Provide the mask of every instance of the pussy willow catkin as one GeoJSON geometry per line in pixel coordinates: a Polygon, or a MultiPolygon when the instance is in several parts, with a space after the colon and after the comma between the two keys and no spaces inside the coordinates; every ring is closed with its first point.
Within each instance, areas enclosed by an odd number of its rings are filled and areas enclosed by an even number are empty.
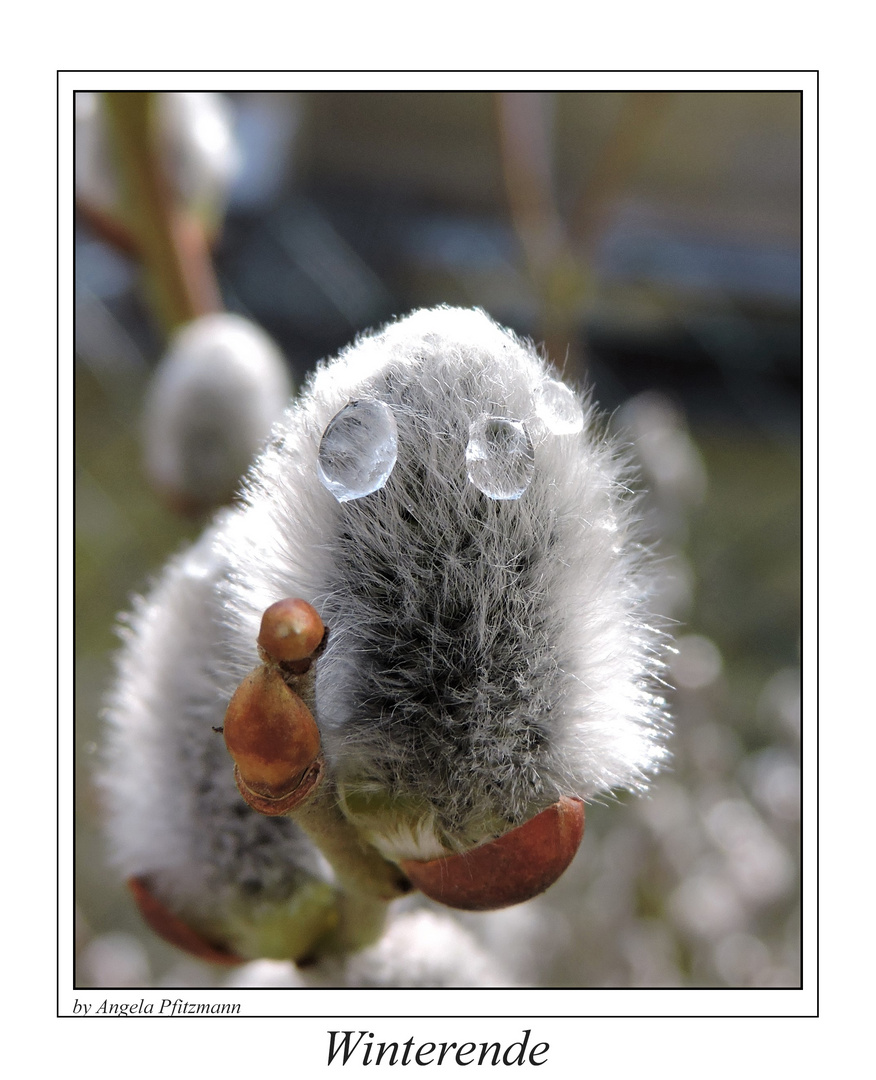
{"type": "Polygon", "coordinates": [[[256,643],[262,613],[282,597],[300,597],[317,610],[329,633],[315,669],[315,713],[328,775],[345,818],[389,861],[431,860],[471,849],[528,822],[561,798],[585,799],[619,788],[642,790],[665,759],[667,722],[660,685],[666,640],[649,608],[655,573],[643,541],[629,461],[610,438],[589,399],[566,386],[531,347],[476,310],[440,308],[417,312],[359,340],[316,372],[286,414],[246,479],[243,505],[219,515],[193,547],[172,561],[130,617],[108,713],[110,727],[104,779],[114,851],[124,874],[148,879],[161,900],[202,925],[227,925],[228,913],[289,906],[334,885],[333,870],[292,819],[261,817],[240,800],[222,738],[215,733],[234,690],[259,661],[256,643]]]}

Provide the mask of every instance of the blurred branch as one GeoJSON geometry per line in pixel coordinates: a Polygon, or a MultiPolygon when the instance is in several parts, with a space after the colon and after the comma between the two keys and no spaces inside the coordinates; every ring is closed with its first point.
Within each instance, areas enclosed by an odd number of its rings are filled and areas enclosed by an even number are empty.
{"type": "Polygon", "coordinates": [[[547,353],[571,378],[581,380],[582,359],[576,345],[576,326],[582,301],[590,292],[588,270],[575,260],[565,226],[556,204],[553,178],[552,153],[546,120],[544,95],[530,92],[497,92],[495,96],[502,168],[514,227],[521,244],[528,273],[541,308],[542,332],[547,353]]]}
{"type": "Polygon", "coordinates": [[[597,161],[590,179],[566,223],[557,206],[549,118],[546,114],[547,95],[531,92],[497,92],[495,96],[502,168],[513,224],[521,245],[530,279],[541,308],[541,327],[548,355],[557,363],[565,356],[564,373],[579,382],[583,375],[583,356],[579,341],[581,321],[593,299],[595,274],[592,263],[607,219],[640,160],[650,132],[672,95],[666,92],[633,92],[626,95],[621,117],[597,161]]]}
{"type": "Polygon", "coordinates": [[[76,211],[99,238],[121,253],[135,259],[140,259],[139,246],[135,237],[129,229],[115,216],[102,210],[87,199],[77,194],[76,201],[76,211]]]}
{"type": "Polygon", "coordinates": [[[616,204],[619,195],[627,186],[647,147],[648,137],[655,125],[664,114],[673,94],[669,92],[636,91],[626,94],[620,118],[595,164],[594,169],[570,216],[570,235],[577,250],[585,250],[588,260],[592,259],[609,217],[616,204]]]}
{"type": "Polygon", "coordinates": [[[154,94],[147,92],[109,92],[104,94],[104,102],[128,212],[133,242],[148,275],[157,311],[167,333],[198,316],[222,309],[222,301],[210,258],[207,238],[202,224],[177,203],[163,165],[155,116],[154,94]]]}
{"type": "Polygon", "coordinates": [[[551,149],[545,112],[546,102],[542,94],[525,92],[499,92],[496,97],[503,170],[512,218],[533,279],[537,281],[544,277],[555,263],[570,255],[564,226],[555,203],[551,149]]]}

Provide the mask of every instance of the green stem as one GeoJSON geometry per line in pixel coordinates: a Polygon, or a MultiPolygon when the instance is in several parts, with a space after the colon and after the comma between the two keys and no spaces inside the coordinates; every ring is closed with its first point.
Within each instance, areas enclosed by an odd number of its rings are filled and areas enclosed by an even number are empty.
{"type": "Polygon", "coordinates": [[[311,797],[290,815],[310,837],[334,868],[341,886],[345,891],[365,894],[386,902],[410,891],[410,886],[402,871],[383,857],[377,850],[362,840],[357,829],[343,814],[339,806],[335,786],[329,778],[325,778],[311,797]]]}
{"type": "MultiPolygon", "coordinates": [[[[330,775],[325,776],[308,799],[289,814],[311,838],[334,868],[342,888],[346,891],[386,901],[392,900],[410,890],[410,885],[402,871],[363,839],[357,829],[341,811],[336,786],[330,775]]],[[[315,664],[302,674],[293,673],[288,664],[279,666],[289,688],[302,699],[312,714],[316,715],[315,664]]]]}

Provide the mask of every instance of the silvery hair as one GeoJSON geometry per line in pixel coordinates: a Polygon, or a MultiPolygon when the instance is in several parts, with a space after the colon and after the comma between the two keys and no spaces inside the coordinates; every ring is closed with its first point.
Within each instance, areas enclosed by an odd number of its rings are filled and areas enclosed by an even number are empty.
{"type": "Polygon", "coordinates": [[[247,477],[240,506],[221,512],[194,546],[173,560],[130,617],[109,710],[109,755],[104,777],[117,856],[126,874],[153,874],[168,894],[257,888],[291,892],[303,878],[330,879],[328,866],[290,820],[261,817],[241,802],[219,728],[235,685],[259,662],[256,641],[262,611],[281,597],[301,597],[315,606],[328,629],[327,646],[316,667],[316,714],[327,764],[352,815],[362,794],[379,809],[361,819],[370,840],[391,859],[434,857],[519,825],[566,794],[588,799],[618,789],[643,790],[666,757],[667,710],[660,687],[666,639],[649,609],[657,572],[642,537],[633,470],[588,397],[568,389],[535,349],[479,311],[444,307],[418,311],[358,340],[336,358],[320,365],[282,419],[247,477]]]}

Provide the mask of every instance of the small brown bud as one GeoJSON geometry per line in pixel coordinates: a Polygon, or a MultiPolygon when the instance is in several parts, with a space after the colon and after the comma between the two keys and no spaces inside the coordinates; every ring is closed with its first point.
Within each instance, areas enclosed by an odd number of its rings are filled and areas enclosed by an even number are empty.
{"type": "Polygon", "coordinates": [[[325,634],[325,628],[319,615],[309,602],[299,599],[283,599],[269,606],[264,612],[258,637],[258,644],[270,658],[276,661],[299,661],[310,657],[320,644],[325,634]]]}
{"type": "Polygon", "coordinates": [[[287,685],[278,669],[269,665],[260,665],[243,680],[232,697],[225,715],[224,736],[227,747],[237,766],[240,778],[252,793],[265,799],[279,799],[296,790],[320,754],[320,734],[313,717],[306,705],[287,685]]]}
{"type": "Polygon", "coordinates": [[[453,908],[480,911],[499,909],[523,902],[543,892],[559,878],[571,862],[580,844],[584,828],[584,803],[576,798],[564,797],[526,823],[496,839],[483,844],[467,852],[427,861],[404,860],[399,864],[414,885],[430,898],[453,908]]]}

